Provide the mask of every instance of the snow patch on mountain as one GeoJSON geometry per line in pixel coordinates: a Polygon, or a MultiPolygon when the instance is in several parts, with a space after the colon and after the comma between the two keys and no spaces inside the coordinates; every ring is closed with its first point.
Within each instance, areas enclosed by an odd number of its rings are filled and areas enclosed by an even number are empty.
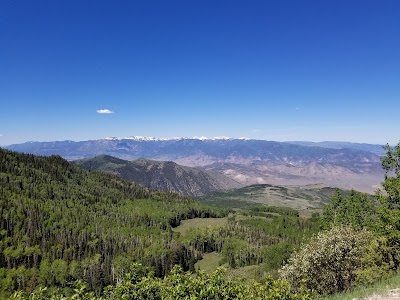
{"type": "Polygon", "coordinates": [[[196,136],[191,138],[185,137],[162,138],[153,137],[139,136],[129,136],[127,137],[108,137],[104,139],[107,140],[124,140],[145,141],[170,141],[185,140],[189,140],[191,139],[204,141],[211,140],[249,140],[248,138],[242,137],[238,138],[234,138],[222,136],[213,137],[199,136],[201,137],[196,136]]]}

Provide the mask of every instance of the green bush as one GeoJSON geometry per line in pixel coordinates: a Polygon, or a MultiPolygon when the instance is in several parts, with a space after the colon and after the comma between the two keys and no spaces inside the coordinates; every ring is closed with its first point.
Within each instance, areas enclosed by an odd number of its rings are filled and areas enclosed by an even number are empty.
{"type": "Polygon", "coordinates": [[[283,266],[279,273],[282,279],[288,280],[296,290],[303,282],[306,287],[320,294],[329,294],[349,289],[357,279],[358,272],[362,267],[362,257],[367,253],[367,249],[375,237],[369,232],[365,230],[358,231],[349,226],[340,225],[327,231],[321,232],[291,256],[287,264],[283,266]]]}
{"type": "Polygon", "coordinates": [[[109,286],[105,288],[103,297],[96,297],[93,292],[87,292],[86,287],[81,281],[74,284],[74,293],[66,295],[61,289],[51,292],[46,288],[40,288],[30,294],[26,294],[20,291],[13,294],[9,299],[20,300],[28,299],[35,300],[42,300],[46,299],[57,300],[71,300],[75,299],[88,300],[126,299],[147,300],[177,300],[182,299],[211,300],[298,300],[309,300],[314,299],[311,293],[307,290],[303,289],[295,293],[290,288],[289,283],[285,281],[275,280],[270,277],[266,278],[265,283],[251,282],[253,283],[246,283],[242,280],[228,280],[225,275],[225,271],[222,267],[210,274],[200,272],[195,275],[183,272],[183,270],[180,266],[176,266],[172,269],[171,273],[162,279],[155,277],[151,272],[140,278],[143,268],[140,264],[136,264],[131,267],[136,270],[134,275],[126,274],[124,279],[115,286],[109,286]]]}
{"type": "Polygon", "coordinates": [[[368,245],[364,254],[361,258],[361,267],[356,272],[356,284],[368,285],[372,284],[384,278],[386,278],[393,274],[394,264],[393,255],[392,250],[394,249],[390,246],[386,237],[379,237],[372,240],[369,245],[368,245]]]}

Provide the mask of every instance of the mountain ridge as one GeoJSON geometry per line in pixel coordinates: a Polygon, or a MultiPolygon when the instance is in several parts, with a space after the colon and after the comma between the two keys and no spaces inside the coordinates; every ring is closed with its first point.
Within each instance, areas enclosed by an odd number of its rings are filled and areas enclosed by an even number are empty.
{"type": "MultiPolygon", "coordinates": [[[[365,155],[373,152],[347,147],[337,147],[331,148],[326,146],[322,147],[318,146],[318,143],[308,142],[280,142],[263,140],[239,138],[208,138],[204,139],[200,138],[177,138],[165,139],[135,137],[131,138],[110,138],[94,140],[80,141],[74,141],[68,140],[64,141],[36,142],[32,141],[24,143],[5,146],[7,149],[34,154],[50,155],[55,154],[61,155],[65,158],[70,159],[74,156],[82,156],[79,158],[94,157],[96,153],[112,155],[108,152],[116,151],[121,159],[123,155],[127,155],[132,159],[136,159],[141,157],[152,158],[162,155],[170,155],[177,151],[176,146],[184,146],[187,153],[196,154],[201,151],[207,154],[221,154],[226,156],[227,150],[231,156],[246,149],[247,155],[256,154],[266,156],[270,155],[272,159],[275,153],[270,152],[278,150],[281,151],[289,150],[303,151],[302,155],[307,153],[318,154],[325,154],[334,155],[344,151],[351,153],[362,153],[365,155]],[[268,150],[259,152],[261,147],[268,150]],[[206,148],[211,145],[215,149],[206,148]],[[155,151],[155,147],[161,148],[155,151]]],[[[356,143],[350,143],[350,145],[361,145],[356,143]]]]}
{"type": "Polygon", "coordinates": [[[184,196],[194,197],[205,196],[217,191],[240,187],[243,185],[224,175],[215,171],[189,167],[179,165],[171,161],[159,161],[142,158],[132,161],[124,160],[107,155],[101,155],[93,158],[73,161],[73,163],[87,170],[99,170],[115,174],[120,176],[126,180],[132,181],[148,188],[155,190],[174,192],[178,193],[184,196]]]}
{"type": "MultiPolygon", "coordinates": [[[[360,148],[359,144],[347,144],[344,148],[331,144],[334,148],[315,146],[314,144],[304,145],[262,140],[236,139],[225,138],[217,139],[204,139],[148,140],[131,138],[133,139],[106,139],[74,142],[70,141],[36,142],[12,145],[6,147],[11,150],[39,155],[48,155],[57,154],[69,160],[89,158],[104,154],[127,160],[132,160],[144,157],[148,159],[163,161],[172,161],[183,166],[194,167],[200,167],[222,173],[244,185],[262,183],[268,183],[281,185],[292,184],[308,184],[322,182],[331,185],[348,189],[353,188],[372,193],[379,187],[383,174],[379,155],[373,152],[348,147],[360,148]]],[[[372,148],[377,149],[377,145],[372,148]]]]}

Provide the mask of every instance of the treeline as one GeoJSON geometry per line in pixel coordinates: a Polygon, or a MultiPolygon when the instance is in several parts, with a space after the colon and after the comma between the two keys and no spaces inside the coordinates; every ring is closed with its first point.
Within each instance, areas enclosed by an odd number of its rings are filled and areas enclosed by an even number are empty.
{"type": "Polygon", "coordinates": [[[252,207],[249,207],[248,212],[244,212],[248,215],[255,216],[255,215],[262,216],[273,216],[279,214],[277,215],[290,216],[299,217],[299,212],[296,210],[292,208],[288,207],[266,206],[256,206],[252,207]]]}
{"type": "Polygon", "coordinates": [[[289,256],[292,251],[300,246],[303,240],[319,230],[319,224],[317,218],[304,219],[299,217],[297,211],[290,208],[285,208],[265,207],[265,211],[275,211],[275,214],[260,215],[259,213],[264,213],[264,208],[251,209],[250,211],[241,211],[238,215],[228,218],[228,224],[223,227],[200,229],[191,229],[186,232],[185,236],[181,239],[185,245],[200,257],[205,253],[216,251],[222,255],[221,264],[227,263],[229,267],[234,268],[242,267],[251,265],[264,264],[264,271],[269,272],[276,271],[289,256]],[[281,215],[277,214],[278,211],[285,215],[281,215]]]}
{"type": "Polygon", "coordinates": [[[67,162],[59,156],[41,157],[0,149],[0,271],[1,295],[8,295],[16,290],[33,291],[37,286],[64,287],[74,280],[82,280],[87,282],[89,288],[99,294],[105,286],[119,282],[126,272],[125,267],[133,262],[139,262],[153,269],[155,276],[161,277],[167,274],[176,263],[186,270],[192,270],[196,259],[193,252],[182,243],[174,238],[171,228],[178,225],[182,219],[201,217],[219,217],[227,215],[227,211],[210,208],[172,193],[154,192],[109,174],[85,171],[67,162]]]}

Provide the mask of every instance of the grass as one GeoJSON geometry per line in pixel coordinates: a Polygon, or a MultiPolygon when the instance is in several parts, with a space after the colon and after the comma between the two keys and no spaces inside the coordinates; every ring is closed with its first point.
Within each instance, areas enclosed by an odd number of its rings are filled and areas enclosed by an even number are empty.
{"type": "Polygon", "coordinates": [[[231,280],[237,279],[241,279],[247,282],[250,282],[255,280],[261,282],[264,280],[266,275],[271,273],[266,271],[267,268],[266,268],[265,264],[259,264],[257,265],[253,265],[236,268],[227,268],[227,278],[231,280]]]}
{"type": "Polygon", "coordinates": [[[321,300],[360,300],[373,295],[384,295],[388,293],[392,289],[400,288],[400,273],[398,273],[391,277],[369,286],[364,286],[356,288],[354,290],[343,293],[333,295],[322,298],[321,300]]]}
{"type": "Polygon", "coordinates": [[[193,228],[198,228],[217,227],[221,227],[226,225],[227,223],[227,218],[195,218],[193,219],[183,220],[179,226],[172,229],[176,232],[178,232],[182,235],[183,235],[189,230],[193,228]]]}
{"type": "Polygon", "coordinates": [[[222,258],[221,254],[220,254],[216,252],[212,252],[210,253],[206,253],[203,255],[203,259],[199,260],[195,265],[196,270],[202,270],[206,272],[207,273],[214,271],[220,266],[220,262],[222,258]]]}
{"type": "Polygon", "coordinates": [[[227,270],[227,278],[231,280],[236,279],[243,279],[246,281],[258,280],[262,280],[267,273],[263,270],[265,269],[264,264],[254,265],[236,268],[230,268],[227,263],[221,265],[222,255],[216,252],[212,252],[210,253],[206,253],[203,255],[203,259],[200,260],[195,264],[196,270],[201,270],[207,273],[210,273],[214,271],[219,267],[225,267],[227,270]]]}
{"type": "Polygon", "coordinates": [[[314,213],[316,213],[321,216],[323,212],[323,209],[321,208],[317,208],[315,209],[311,209],[299,210],[299,216],[303,218],[311,218],[314,213]]]}

